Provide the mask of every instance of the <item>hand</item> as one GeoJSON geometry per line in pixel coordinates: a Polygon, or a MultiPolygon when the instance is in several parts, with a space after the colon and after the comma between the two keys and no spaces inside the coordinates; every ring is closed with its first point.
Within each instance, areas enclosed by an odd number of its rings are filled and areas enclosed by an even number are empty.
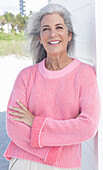
{"type": "Polygon", "coordinates": [[[16,111],[14,112],[10,112],[8,113],[14,116],[18,116],[17,117],[13,117],[10,119],[14,119],[13,120],[21,122],[26,124],[30,126],[31,128],[32,126],[33,121],[35,117],[30,111],[29,113],[29,111],[18,99],[17,101],[18,105],[22,108],[17,107],[19,108],[15,107],[10,107],[12,106],[9,107],[10,109],[16,111]]]}

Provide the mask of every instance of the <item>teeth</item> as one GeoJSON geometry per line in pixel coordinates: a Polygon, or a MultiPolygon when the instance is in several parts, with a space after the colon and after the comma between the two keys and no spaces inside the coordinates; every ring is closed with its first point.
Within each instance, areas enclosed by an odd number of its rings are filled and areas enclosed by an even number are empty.
{"type": "Polygon", "coordinates": [[[57,44],[61,42],[59,41],[55,41],[51,42],[48,43],[52,44],[57,44]]]}

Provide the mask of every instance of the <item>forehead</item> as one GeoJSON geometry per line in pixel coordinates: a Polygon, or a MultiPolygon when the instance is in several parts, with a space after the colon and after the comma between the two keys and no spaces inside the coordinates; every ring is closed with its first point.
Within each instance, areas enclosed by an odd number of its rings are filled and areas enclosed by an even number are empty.
{"type": "Polygon", "coordinates": [[[58,24],[59,23],[64,24],[64,20],[62,16],[61,17],[58,13],[54,13],[52,14],[48,14],[43,17],[41,21],[41,25],[47,25],[58,24]]]}

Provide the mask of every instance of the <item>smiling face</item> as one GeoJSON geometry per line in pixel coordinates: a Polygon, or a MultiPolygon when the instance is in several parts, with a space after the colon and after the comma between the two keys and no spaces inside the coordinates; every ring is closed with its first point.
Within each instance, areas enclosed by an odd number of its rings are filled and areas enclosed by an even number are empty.
{"type": "Polygon", "coordinates": [[[55,13],[51,14],[49,14],[44,16],[41,21],[41,25],[40,38],[39,36],[40,42],[44,47],[47,53],[47,57],[49,55],[56,55],[60,54],[61,55],[63,54],[67,55],[67,47],[68,41],[70,41],[72,37],[72,33],[71,32],[68,36],[68,31],[66,26],[64,22],[64,20],[59,14],[55,13]]]}

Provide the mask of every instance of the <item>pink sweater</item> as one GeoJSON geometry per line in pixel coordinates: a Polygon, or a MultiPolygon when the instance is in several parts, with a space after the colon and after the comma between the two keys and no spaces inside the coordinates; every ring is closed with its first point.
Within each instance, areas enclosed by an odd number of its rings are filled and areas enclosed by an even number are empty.
{"type": "Polygon", "coordinates": [[[4,155],[7,159],[11,159],[11,157],[15,157],[30,160],[57,167],[64,168],[77,168],[81,166],[81,143],[95,136],[98,127],[99,119],[99,95],[95,72],[93,68],[89,65],[83,63],[77,59],[74,59],[69,65],[62,69],[58,71],[50,71],[45,68],[45,59],[39,63],[24,69],[20,72],[15,82],[10,98],[8,105],[7,113],[7,131],[9,138],[10,136],[11,141],[4,155]],[[9,106],[18,106],[16,102],[17,98],[19,100],[36,116],[33,123],[32,128],[25,124],[11,119],[11,115],[8,112],[10,111],[9,106]]]}

